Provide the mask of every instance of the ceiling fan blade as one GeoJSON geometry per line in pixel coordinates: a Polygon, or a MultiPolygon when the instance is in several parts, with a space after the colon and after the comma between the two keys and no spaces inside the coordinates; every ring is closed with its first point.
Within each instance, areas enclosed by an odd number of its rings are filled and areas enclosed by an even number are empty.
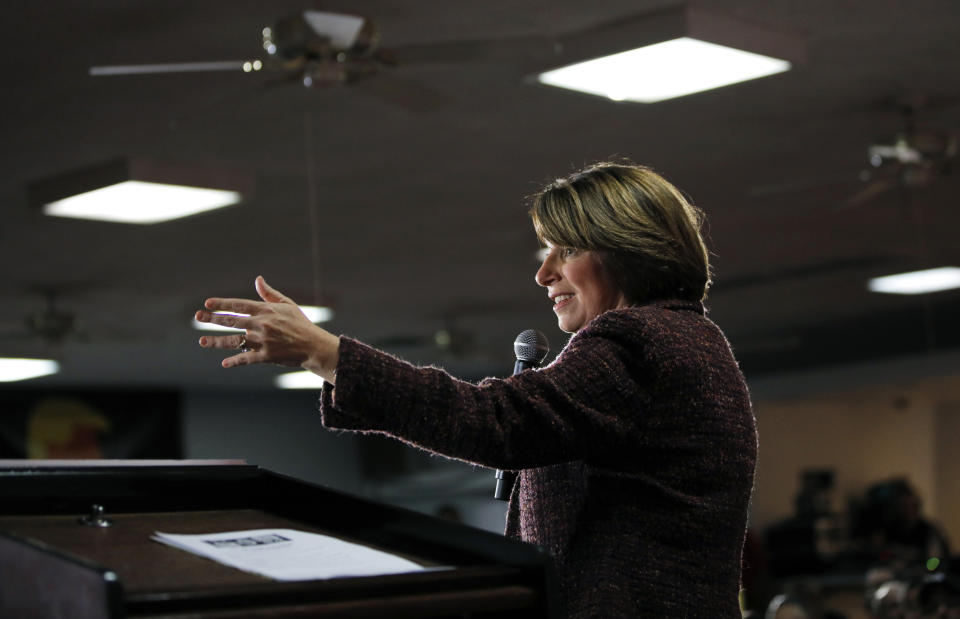
{"type": "Polygon", "coordinates": [[[676,9],[669,9],[661,11],[644,11],[573,29],[552,33],[533,33],[491,38],[445,41],[428,43],[391,46],[386,51],[398,64],[486,62],[533,59],[543,62],[561,58],[567,50],[576,50],[576,54],[589,56],[600,48],[608,49],[611,38],[618,43],[634,42],[638,28],[649,27],[651,20],[675,20],[676,9]],[[598,49],[598,41],[602,43],[598,49]]]}
{"type": "Polygon", "coordinates": [[[855,208],[863,205],[873,200],[879,196],[894,188],[897,185],[892,180],[884,178],[880,178],[869,183],[864,187],[842,202],[838,207],[842,209],[855,208]]]}
{"type": "Polygon", "coordinates": [[[839,174],[828,174],[810,178],[757,185],[752,186],[747,190],[746,195],[753,198],[767,198],[782,195],[822,189],[832,185],[848,183],[855,178],[855,173],[845,173],[839,174]]]}
{"type": "Polygon", "coordinates": [[[231,61],[193,62],[129,65],[96,66],[89,69],[89,75],[94,76],[127,75],[171,73],[225,71],[245,71],[244,66],[251,61],[238,61],[231,61]]]}
{"type": "Polygon", "coordinates": [[[364,93],[391,105],[415,114],[426,114],[447,107],[453,102],[453,98],[418,81],[384,73],[382,73],[369,79],[358,81],[354,87],[364,93]]]}
{"type": "Polygon", "coordinates": [[[552,50],[553,38],[537,35],[498,38],[444,41],[420,44],[399,45],[379,50],[381,60],[388,64],[464,63],[496,61],[552,50]]]}

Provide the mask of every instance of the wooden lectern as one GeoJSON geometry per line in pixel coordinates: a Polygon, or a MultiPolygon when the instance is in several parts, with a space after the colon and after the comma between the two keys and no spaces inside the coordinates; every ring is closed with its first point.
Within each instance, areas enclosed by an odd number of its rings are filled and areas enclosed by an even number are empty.
{"type": "Polygon", "coordinates": [[[177,462],[132,464],[109,463],[47,465],[25,461],[14,466],[0,464],[0,617],[94,619],[129,617],[173,618],[404,617],[509,618],[554,617],[556,610],[554,584],[549,557],[537,548],[498,535],[413,512],[368,501],[248,465],[177,462]],[[404,574],[290,582],[279,582],[235,569],[149,539],[154,532],[194,534],[260,528],[285,528],[325,534],[385,550],[437,569],[404,574]],[[99,515],[93,506],[101,506],[112,526],[96,526],[99,515]]]}

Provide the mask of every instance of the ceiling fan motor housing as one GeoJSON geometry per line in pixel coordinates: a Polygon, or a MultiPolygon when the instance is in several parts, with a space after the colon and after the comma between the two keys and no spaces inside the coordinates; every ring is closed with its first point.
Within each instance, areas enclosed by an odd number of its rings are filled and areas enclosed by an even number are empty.
{"type": "Polygon", "coordinates": [[[373,52],[379,41],[379,31],[370,20],[359,16],[315,11],[305,11],[299,14],[280,20],[271,28],[265,28],[263,32],[263,46],[266,51],[285,60],[334,60],[342,62],[352,56],[361,56],[373,52]]]}

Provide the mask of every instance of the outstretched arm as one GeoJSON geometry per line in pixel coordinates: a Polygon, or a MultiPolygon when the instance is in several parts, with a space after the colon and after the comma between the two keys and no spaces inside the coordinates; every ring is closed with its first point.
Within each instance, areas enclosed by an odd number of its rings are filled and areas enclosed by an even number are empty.
{"type": "Polygon", "coordinates": [[[206,348],[240,349],[239,353],[222,360],[223,367],[227,368],[258,363],[269,363],[303,368],[320,376],[332,385],[339,354],[339,338],[312,323],[292,300],[268,285],[262,276],[257,276],[254,286],[262,301],[227,298],[209,298],[204,303],[205,310],[196,311],[196,320],[245,330],[244,334],[217,336],[202,335],[198,343],[206,348]],[[231,312],[226,314],[216,312],[231,312]]]}

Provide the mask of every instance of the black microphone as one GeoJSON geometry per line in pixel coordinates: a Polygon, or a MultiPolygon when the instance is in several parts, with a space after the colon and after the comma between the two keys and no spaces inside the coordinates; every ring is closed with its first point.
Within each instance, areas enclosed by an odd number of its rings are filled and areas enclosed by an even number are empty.
{"type": "MultiPolygon", "coordinates": [[[[518,335],[514,343],[514,348],[516,360],[513,372],[514,376],[527,369],[539,367],[546,357],[549,351],[549,344],[545,334],[533,329],[528,329],[518,335]]],[[[496,482],[494,498],[500,500],[508,501],[517,476],[516,472],[497,469],[495,474],[496,482]]]]}

